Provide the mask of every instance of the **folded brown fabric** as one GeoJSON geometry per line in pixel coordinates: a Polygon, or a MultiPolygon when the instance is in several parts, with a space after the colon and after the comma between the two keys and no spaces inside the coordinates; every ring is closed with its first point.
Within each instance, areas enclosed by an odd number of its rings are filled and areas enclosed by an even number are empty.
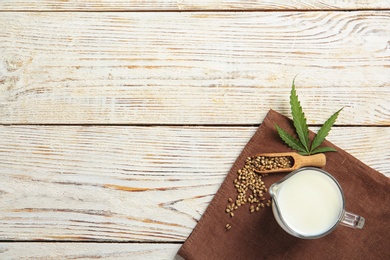
{"type": "MultiPolygon", "coordinates": [[[[333,232],[322,238],[312,240],[300,239],[287,234],[276,222],[270,207],[266,207],[257,212],[251,213],[248,203],[235,210],[233,218],[225,211],[229,198],[235,199],[237,192],[233,183],[237,175],[237,171],[244,166],[246,158],[260,153],[292,151],[279,139],[274,123],[294,134],[292,122],[286,117],[276,112],[271,110],[237,159],[220,188],[191,234],[179,250],[178,255],[186,259],[322,259],[390,259],[390,251],[389,247],[390,237],[390,179],[364,164],[343,150],[325,140],[324,145],[336,148],[337,152],[326,153],[327,163],[323,169],[332,174],[338,181],[343,188],[346,204],[346,210],[363,216],[366,220],[364,228],[360,230],[346,227],[339,225],[333,232]],[[225,228],[228,223],[232,228],[225,228]]],[[[286,173],[278,173],[262,178],[267,187],[284,177],[286,173]]],[[[310,131],[311,139],[314,134],[310,131]]]]}

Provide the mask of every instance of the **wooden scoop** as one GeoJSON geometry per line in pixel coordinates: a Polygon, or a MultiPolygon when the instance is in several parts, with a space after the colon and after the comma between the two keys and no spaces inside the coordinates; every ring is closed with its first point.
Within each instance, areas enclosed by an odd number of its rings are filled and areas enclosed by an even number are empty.
{"type": "Polygon", "coordinates": [[[287,168],[269,169],[262,170],[256,169],[255,168],[255,172],[263,174],[274,173],[279,172],[290,172],[305,166],[322,167],[326,165],[326,157],[323,153],[307,156],[303,156],[297,153],[293,152],[288,152],[284,153],[268,153],[258,154],[254,157],[264,156],[262,157],[290,157],[293,159],[292,166],[287,168]]]}

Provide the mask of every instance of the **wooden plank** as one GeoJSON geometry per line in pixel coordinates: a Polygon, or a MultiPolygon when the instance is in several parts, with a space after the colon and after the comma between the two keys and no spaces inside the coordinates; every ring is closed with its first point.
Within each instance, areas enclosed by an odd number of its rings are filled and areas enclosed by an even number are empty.
{"type": "MultiPolygon", "coordinates": [[[[137,127],[27,126],[1,126],[0,131],[0,194],[1,198],[0,211],[0,240],[95,241],[132,241],[183,242],[190,233],[216,192],[239,153],[256,129],[255,127],[137,127]]],[[[390,139],[382,137],[390,135],[390,127],[337,127],[332,130],[329,139],[375,169],[390,177],[390,139]]]]}
{"type": "Polygon", "coordinates": [[[263,1],[259,0],[255,1],[251,0],[203,0],[199,1],[191,0],[184,0],[176,1],[172,0],[148,1],[131,1],[117,0],[113,1],[109,0],[82,1],[70,0],[65,1],[61,0],[43,0],[39,1],[29,0],[2,0],[0,3],[0,10],[44,11],[131,11],[154,10],[174,10],[178,11],[189,10],[294,10],[298,9],[307,10],[338,10],[377,9],[390,9],[390,3],[385,0],[372,0],[368,1],[354,0],[326,0],[322,1],[310,0],[297,1],[291,0],[279,0],[263,1]]]}
{"type": "Polygon", "coordinates": [[[134,260],[141,259],[164,259],[171,260],[180,258],[175,258],[181,244],[168,244],[126,243],[0,243],[0,259],[43,259],[47,260],[52,259],[130,259],[134,260]]]}
{"type": "Polygon", "coordinates": [[[361,12],[192,12],[118,13],[49,12],[25,13],[1,13],[0,22],[0,123],[7,124],[246,124],[259,124],[268,109],[272,108],[285,114],[289,113],[288,96],[293,77],[298,74],[296,85],[310,124],[322,123],[338,108],[345,107],[337,123],[344,125],[390,125],[390,119],[390,12],[365,11],[361,12]]]}

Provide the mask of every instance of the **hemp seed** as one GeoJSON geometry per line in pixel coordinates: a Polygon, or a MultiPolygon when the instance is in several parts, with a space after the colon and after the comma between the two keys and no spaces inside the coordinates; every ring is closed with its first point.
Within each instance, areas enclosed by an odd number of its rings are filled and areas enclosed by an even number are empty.
{"type": "MultiPolygon", "coordinates": [[[[247,157],[245,161],[245,165],[237,171],[237,177],[234,179],[233,184],[237,192],[236,198],[229,197],[225,211],[231,218],[235,217],[233,211],[237,210],[249,202],[249,212],[252,213],[259,211],[266,206],[271,207],[271,200],[266,199],[268,190],[262,178],[268,176],[268,174],[261,174],[257,173],[258,170],[288,168],[292,167],[294,163],[293,158],[289,156],[272,157],[260,156],[255,156],[251,157],[247,157]]],[[[227,224],[226,229],[230,231],[231,225],[227,224]]]]}
{"type": "Polygon", "coordinates": [[[226,224],[225,229],[226,227],[227,232],[228,231],[231,229],[231,225],[230,224],[226,224]]]}

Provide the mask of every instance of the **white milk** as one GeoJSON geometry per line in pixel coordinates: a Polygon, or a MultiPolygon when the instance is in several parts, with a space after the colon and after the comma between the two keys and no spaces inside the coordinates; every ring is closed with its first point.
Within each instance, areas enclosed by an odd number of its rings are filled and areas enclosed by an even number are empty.
{"type": "Polygon", "coordinates": [[[288,226],[296,232],[302,235],[309,236],[317,235],[325,232],[332,228],[338,221],[343,208],[343,202],[342,195],[337,184],[328,176],[320,172],[308,169],[301,171],[289,178],[281,184],[278,190],[277,200],[281,215],[288,226]]]}

